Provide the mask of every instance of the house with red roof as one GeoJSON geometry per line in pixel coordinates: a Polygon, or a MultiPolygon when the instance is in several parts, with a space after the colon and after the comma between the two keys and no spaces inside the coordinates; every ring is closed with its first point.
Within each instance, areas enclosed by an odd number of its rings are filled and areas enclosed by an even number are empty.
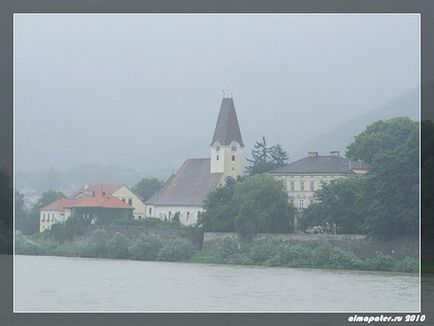
{"type": "Polygon", "coordinates": [[[103,218],[133,218],[132,213],[134,209],[131,205],[112,195],[95,194],[95,196],[71,198],[63,198],[55,201],[40,209],[40,233],[46,230],[50,230],[53,224],[65,222],[69,217],[75,214],[88,218],[92,221],[95,221],[98,217],[103,218]]]}
{"type": "Polygon", "coordinates": [[[143,200],[140,195],[135,192],[125,185],[97,183],[98,184],[94,184],[86,185],[82,187],[73,193],[72,198],[79,198],[110,195],[117,198],[130,206],[134,208],[133,213],[133,219],[141,219],[145,218],[145,204],[143,200]]]}

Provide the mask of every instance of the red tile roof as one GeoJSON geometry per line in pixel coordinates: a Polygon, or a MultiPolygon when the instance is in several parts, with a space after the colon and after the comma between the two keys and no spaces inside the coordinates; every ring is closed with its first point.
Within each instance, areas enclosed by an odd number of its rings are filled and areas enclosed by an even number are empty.
{"type": "Polygon", "coordinates": [[[85,197],[76,201],[76,202],[71,204],[66,207],[71,208],[78,208],[95,207],[107,208],[130,209],[134,209],[133,207],[127,204],[121,200],[117,198],[110,195],[100,196],[85,197]]]}
{"type": "Polygon", "coordinates": [[[63,211],[65,207],[67,207],[77,202],[77,199],[66,198],[62,198],[62,199],[57,200],[47,205],[40,209],[42,211],[63,211]]]}
{"type": "Polygon", "coordinates": [[[73,196],[77,196],[80,193],[84,193],[84,194],[92,196],[92,195],[94,191],[96,195],[102,195],[102,191],[103,192],[107,195],[111,195],[112,194],[119,189],[123,185],[113,184],[107,184],[99,183],[97,184],[93,184],[86,186],[82,187],[73,194],[73,196]]]}

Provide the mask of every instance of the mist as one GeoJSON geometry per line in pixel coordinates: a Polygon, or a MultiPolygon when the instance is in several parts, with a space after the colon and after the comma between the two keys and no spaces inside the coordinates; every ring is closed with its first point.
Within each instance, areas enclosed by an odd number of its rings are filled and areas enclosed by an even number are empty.
{"type": "MultiPolygon", "coordinates": [[[[350,139],[351,130],[345,130],[346,123],[367,115],[389,105],[387,116],[394,116],[394,111],[390,104],[412,92],[412,100],[396,113],[418,118],[419,56],[419,15],[15,15],[15,164],[17,171],[35,171],[52,168],[69,169],[82,165],[111,166],[138,171],[143,176],[167,176],[187,158],[209,157],[209,147],[224,91],[233,97],[247,154],[258,139],[265,135],[269,143],[280,143],[292,158],[310,150],[317,150],[314,140],[339,129],[350,139]]],[[[342,149],[343,144],[324,143],[320,150],[342,149]]]]}

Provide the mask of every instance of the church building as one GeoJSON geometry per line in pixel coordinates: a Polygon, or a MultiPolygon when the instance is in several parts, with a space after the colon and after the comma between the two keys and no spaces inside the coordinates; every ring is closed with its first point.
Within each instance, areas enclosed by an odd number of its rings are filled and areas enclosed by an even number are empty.
{"type": "Polygon", "coordinates": [[[146,201],[146,217],[154,217],[162,219],[170,220],[177,216],[182,224],[188,225],[193,224],[197,221],[198,216],[203,210],[203,204],[207,194],[220,185],[224,184],[227,177],[235,177],[243,175],[244,171],[244,148],[233,99],[231,98],[223,98],[213,137],[210,146],[210,158],[201,158],[187,159],[181,166],[177,172],[170,177],[160,191],[155,194],[146,201]]]}

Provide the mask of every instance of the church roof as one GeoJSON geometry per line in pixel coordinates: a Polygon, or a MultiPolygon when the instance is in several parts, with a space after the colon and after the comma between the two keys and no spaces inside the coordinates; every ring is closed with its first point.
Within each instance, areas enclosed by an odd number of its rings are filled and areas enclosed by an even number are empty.
{"type": "Polygon", "coordinates": [[[242,139],[237,117],[234,105],[233,98],[223,98],[212,141],[211,146],[215,144],[218,141],[221,145],[226,146],[230,145],[231,141],[236,141],[240,146],[244,146],[242,139]]]}
{"type": "Polygon", "coordinates": [[[309,156],[294,162],[287,164],[286,165],[270,171],[268,173],[272,174],[289,173],[328,173],[351,174],[355,174],[354,170],[362,169],[363,170],[367,169],[367,166],[363,163],[359,161],[351,161],[343,157],[332,155],[328,156],[309,156]]]}
{"type": "Polygon", "coordinates": [[[201,158],[199,159],[187,159],[182,165],[176,173],[169,178],[161,190],[146,201],[146,204],[163,205],[197,206],[202,206],[205,199],[208,193],[216,188],[223,174],[221,173],[210,173],[210,158],[201,158]]]}

